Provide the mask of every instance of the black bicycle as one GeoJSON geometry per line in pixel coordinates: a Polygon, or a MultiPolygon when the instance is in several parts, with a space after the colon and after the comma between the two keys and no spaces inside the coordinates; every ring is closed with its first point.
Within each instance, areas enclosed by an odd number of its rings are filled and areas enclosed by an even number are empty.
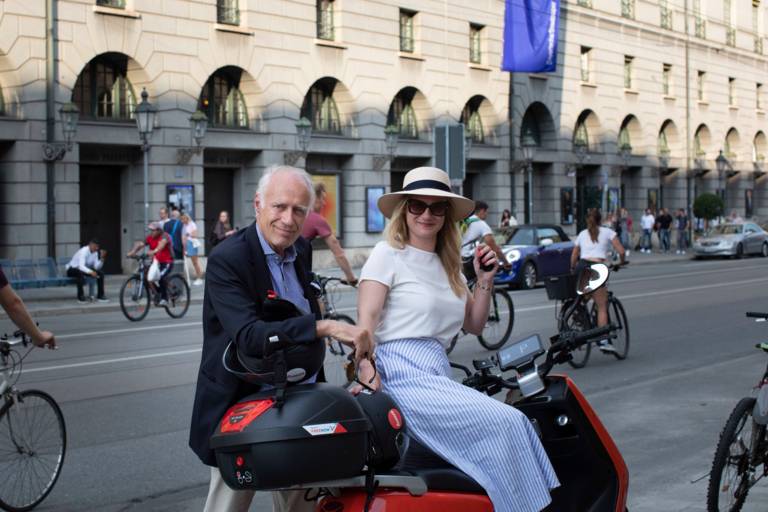
{"type": "Polygon", "coordinates": [[[63,415],[56,401],[47,393],[37,390],[18,390],[15,385],[21,374],[23,361],[33,348],[28,337],[21,331],[17,331],[12,336],[4,335],[0,338],[0,392],[2,399],[0,410],[0,494],[0,509],[14,512],[30,510],[40,504],[52,490],[60,474],[66,450],[66,430],[63,415]],[[23,355],[15,348],[20,345],[27,349],[23,355]]]}
{"type": "MultiPolygon", "coordinates": [[[[559,276],[551,277],[545,281],[546,290],[549,299],[559,301],[556,305],[556,314],[557,328],[559,332],[570,331],[583,331],[591,329],[597,326],[597,305],[592,299],[591,294],[577,294],[577,277],[574,273],[559,276]]],[[[626,312],[621,302],[612,292],[608,290],[608,323],[617,326],[612,343],[613,349],[604,351],[621,360],[627,358],[630,342],[630,332],[626,312]]],[[[573,368],[583,368],[587,363],[591,355],[592,343],[588,343],[572,351],[569,363],[573,368]]],[[[621,265],[613,265],[610,269],[617,272],[621,265]]]]}
{"type": "Polygon", "coordinates": [[[123,284],[120,291],[120,304],[122,313],[131,321],[139,321],[146,317],[152,304],[165,308],[167,314],[173,318],[182,318],[186,313],[190,304],[190,289],[184,277],[179,274],[171,274],[165,277],[168,300],[166,304],[160,304],[160,295],[158,290],[148,282],[147,277],[150,262],[150,258],[146,253],[130,257],[138,261],[138,268],[123,284]]]}
{"type": "MultiPolygon", "coordinates": [[[[353,348],[332,337],[328,337],[324,339],[327,349],[323,366],[326,382],[338,385],[345,386],[354,380],[355,374],[353,348]]],[[[355,325],[355,321],[347,315],[338,313],[336,309],[335,304],[341,291],[339,285],[351,286],[348,282],[340,278],[315,275],[312,284],[321,303],[323,319],[335,320],[355,325]]]]}
{"type": "MultiPolygon", "coordinates": [[[[509,339],[513,330],[514,320],[514,307],[512,299],[506,290],[496,287],[493,291],[488,319],[484,327],[482,334],[477,336],[479,343],[488,350],[496,350],[502,347],[509,339]]],[[[467,334],[462,328],[461,333],[453,337],[445,351],[450,354],[454,348],[460,335],[467,334]]],[[[469,278],[468,283],[470,290],[474,290],[476,283],[476,278],[469,278]]]]}
{"type": "MultiPolygon", "coordinates": [[[[742,509],[750,489],[759,481],[768,474],[768,438],[765,433],[768,422],[768,366],[756,386],[756,396],[744,397],[736,405],[726,422],[718,442],[710,474],[707,497],[707,512],[736,512],[742,509]]],[[[768,320],[768,314],[749,312],[745,315],[763,322],[768,320]]],[[[755,347],[768,354],[768,343],[760,343],[755,347]]]]}

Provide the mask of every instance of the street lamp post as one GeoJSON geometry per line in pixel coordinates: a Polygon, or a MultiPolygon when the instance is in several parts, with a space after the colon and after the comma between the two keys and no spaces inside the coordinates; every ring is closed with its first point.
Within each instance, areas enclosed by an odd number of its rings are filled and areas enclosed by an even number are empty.
{"type": "Polygon", "coordinates": [[[724,178],[725,172],[729,165],[729,161],[725,156],[722,149],[721,149],[715,161],[718,174],[719,188],[719,194],[723,202],[723,210],[726,211],[726,198],[727,194],[725,193],[724,184],[724,178]]]}
{"type": "Polygon", "coordinates": [[[193,155],[198,155],[203,151],[202,142],[207,131],[208,119],[204,112],[198,110],[189,118],[191,137],[194,144],[193,146],[177,149],[177,163],[181,165],[187,164],[193,155]]]}
{"type": "Polygon", "coordinates": [[[144,203],[144,230],[148,226],[149,221],[148,165],[149,166],[148,154],[150,149],[150,141],[154,127],[157,110],[153,105],[148,102],[148,94],[145,88],[141,94],[142,101],[136,108],[134,112],[140,139],[142,143],[143,161],[143,181],[144,203]]]}
{"type": "Polygon", "coordinates": [[[79,110],[75,104],[70,102],[62,106],[59,111],[65,143],[45,143],[43,146],[43,159],[50,162],[62,159],[68,151],[71,151],[79,120],[79,110]]]}
{"type": "Polygon", "coordinates": [[[533,222],[533,161],[536,149],[538,144],[534,136],[530,132],[523,135],[521,142],[521,148],[526,165],[528,196],[528,219],[525,219],[527,223],[533,222]]]}
{"type": "Polygon", "coordinates": [[[399,143],[399,130],[397,125],[391,124],[384,128],[385,139],[386,155],[375,155],[373,158],[373,169],[377,171],[383,169],[384,165],[388,163],[391,166],[396,156],[398,141],[399,143]]]}
{"type": "Polygon", "coordinates": [[[290,166],[294,166],[300,158],[306,159],[312,135],[312,124],[310,120],[305,117],[301,117],[295,125],[297,133],[297,141],[299,149],[298,151],[291,151],[284,154],[284,163],[290,166]]]}

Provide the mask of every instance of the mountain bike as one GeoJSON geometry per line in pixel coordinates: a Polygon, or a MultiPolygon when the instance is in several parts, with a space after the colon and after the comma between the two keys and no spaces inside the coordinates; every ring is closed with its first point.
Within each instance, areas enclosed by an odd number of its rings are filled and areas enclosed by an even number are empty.
{"type": "MultiPolygon", "coordinates": [[[[559,332],[570,331],[582,331],[591,329],[597,326],[597,306],[589,293],[580,295],[576,293],[578,277],[573,273],[549,278],[545,283],[548,299],[560,301],[556,306],[556,316],[557,328],[559,332]]],[[[613,350],[604,350],[620,360],[626,359],[629,350],[630,340],[630,332],[626,312],[621,302],[612,292],[608,290],[608,324],[612,324],[617,327],[612,344],[613,350]]],[[[587,343],[572,351],[571,358],[568,362],[573,368],[583,368],[590,358],[592,343],[587,343]]],[[[620,265],[614,265],[609,268],[615,272],[619,270],[620,265]]]]}
{"type": "MultiPolygon", "coordinates": [[[[130,257],[138,261],[138,268],[123,284],[120,291],[120,304],[122,313],[131,321],[139,321],[146,317],[152,303],[160,307],[160,295],[155,285],[151,287],[146,277],[151,258],[146,253],[130,257]]],[[[169,274],[165,278],[168,300],[163,306],[170,317],[175,318],[182,318],[186,313],[190,304],[190,288],[181,274],[169,274]]]]}
{"type": "MultiPolygon", "coordinates": [[[[514,321],[514,307],[513,302],[508,292],[504,289],[498,288],[494,288],[490,307],[489,316],[484,327],[482,334],[477,336],[479,343],[488,350],[496,350],[502,347],[509,339],[513,329],[514,321]]],[[[446,350],[449,355],[454,348],[460,335],[467,334],[463,329],[450,342],[446,350]]],[[[468,287],[473,291],[476,284],[476,278],[468,279],[468,287]]]]}
{"type": "MultiPolygon", "coordinates": [[[[331,337],[324,338],[327,348],[323,368],[326,382],[337,385],[346,386],[354,379],[354,361],[353,348],[331,337]]],[[[321,302],[322,318],[344,322],[354,326],[355,322],[351,317],[337,312],[335,305],[340,290],[338,284],[350,286],[346,281],[340,278],[315,275],[312,284],[321,302]]]]}
{"type": "MultiPolygon", "coordinates": [[[[720,435],[711,469],[707,495],[707,512],[738,511],[742,509],[750,489],[760,480],[768,474],[768,439],[765,428],[768,424],[768,366],[764,372],[756,387],[756,396],[742,398],[732,411],[720,435]]],[[[747,312],[746,317],[756,318],[758,322],[765,322],[768,318],[768,313],[747,312]]],[[[760,343],[755,347],[768,354],[768,343],[760,343]]]]}
{"type": "Polygon", "coordinates": [[[0,391],[2,402],[0,411],[0,507],[5,511],[27,511],[39,505],[52,490],[60,474],[66,450],[66,430],[63,415],[56,401],[47,393],[37,390],[19,390],[15,385],[21,374],[23,361],[35,346],[29,347],[31,341],[22,331],[0,337],[0,391]],[[23,355],[15,348],[20,345],[28,349],[23,355]]]}

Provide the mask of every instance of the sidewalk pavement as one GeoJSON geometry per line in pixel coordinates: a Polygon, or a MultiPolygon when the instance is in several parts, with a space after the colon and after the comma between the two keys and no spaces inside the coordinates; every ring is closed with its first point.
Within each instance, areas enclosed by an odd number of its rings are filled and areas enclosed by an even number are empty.
{"type": "MultiPolygon", "coordinates": [[[[75,286],[17,290],[18,295],[23,299],[28,310],[35,317],[71,314],[82,314],[120,311],[119,298],[119,292],[128,275],[107,275],[105,279],[105,293],[111,302],[105,303],[99,303],[79,304],[76,299],[76,291],[75,286]]],[[[632,251],[629,258],[631,265],[672,263],[691,259],[691,254],[679,255],[672,253],[663,254],[656,252],[649,254],[632,251]]],[[[204,286],[190,286],[192,305],[201,304],[203,299],[204,290],[204,286]]],[[[315,269],[318,273],[326,275],[341,276],[341,271],[337,267],[328,269],[315,269]]],[[[0,319],[8,318],[4,311],[0,310],[0,319]]],[[[352,269],[359,276],[360,267],[352,269]]]]}

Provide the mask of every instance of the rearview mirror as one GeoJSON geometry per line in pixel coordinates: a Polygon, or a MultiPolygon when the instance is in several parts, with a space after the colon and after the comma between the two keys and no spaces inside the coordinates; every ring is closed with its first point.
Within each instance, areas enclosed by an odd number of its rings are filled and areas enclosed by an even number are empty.
{"type": "Polygon", "coordinates": [[[583,267],[578,277],[577,292],[578,295],[582,295],[592,293],[601,287],[608,281],[609,269],[607,265],[603,263],[592,263],[583,267]]]}

